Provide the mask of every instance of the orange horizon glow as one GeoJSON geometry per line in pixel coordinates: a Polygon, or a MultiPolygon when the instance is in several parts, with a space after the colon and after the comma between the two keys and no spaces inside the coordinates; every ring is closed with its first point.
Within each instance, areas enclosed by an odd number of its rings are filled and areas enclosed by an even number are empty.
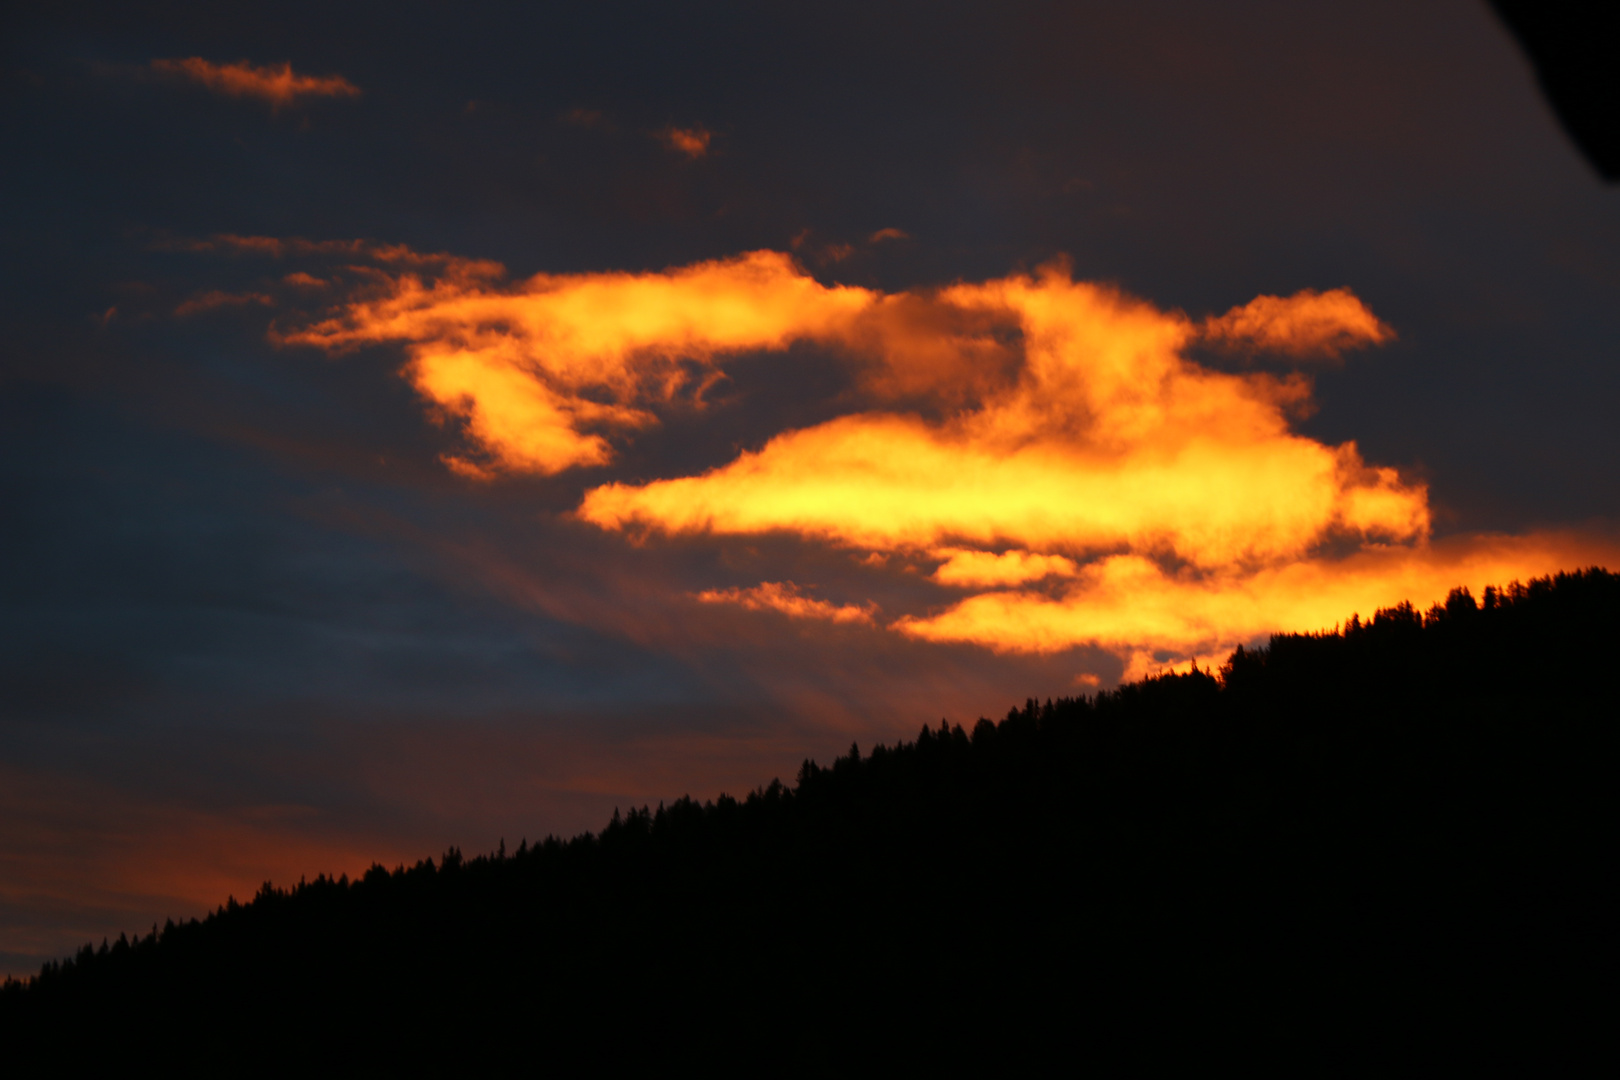
{"type": "Polygon", "coordinates": [[[1525,536],[1484,535],[1411,546],[1374,546],[1339,559],[1309,558],[1268,567],[1255,572],[1206,575],[1170,572],[1151,560],[1135,555],[1115,555],[1085,566],[1071,583],[1052,593],[1009,590],[977,594],[934,615],[902,617],[891,628],[923,640],[975,643],[999,652],[1055,653],[1078,645],[1096,645],[1128,659],[1126,680],[1195,659],[1204,667],[1218,666],[1234,648],[1282,631],[1307,632],[1331,630],[1354,615],[1368,616],[1407,601],[1422,610],[1443,600],[1454,587],[1467,587],[1477,596],[1486,588],[1613,559],[1613,544],[1571,533],[1538,533],[1525,536]],[[1170,661],[1153,661],[1154,652],[1170,654],[1170,661]]]}
{"type": "Polygon", "coordinates": [[[217,65],[198,56],[180,59],[156,59],[151,62],[152,70],[187,79],[226,96],[260,98],[278,109],[305,98],[359,96],[360,89],[341,76],[313,76],[295,73],[289,61],[277,66],[255,66],[245,61],[217,65]]]}
{"type": "Polygon", "coordinates": [[[958,595],[938,608],[877,621],[875,604],[813,599],[792,582],[693,593],[697,601],[891,631],[919,641],[970,643],[1001,652],[1050,653],[1087,645],[1119,655],[1131,676],[1178,663],[1207,662],[1273,631],[1314,630],[1406,600],[1427,606],[1461,583],[1476,588],[1614,558],[1609,542],[1565,534],[1464,537],[1433,543],[1427,486],[1393,468],[1365,462],[1353,441],[1330,446],[1292,430],[1312,397],[1307,376],[1214,371],[1186,355],[1197,342],[1313,360],[1392,340],[1396,334],[1347,289],[1262,297],[1201,322],[1072,276],[1063,262],[1006,278],[891,294],[816,281],[784,252],[758,251],[657,272],[541,275],[507,286],[497,265],[392,254],[392,267],[330,317],[280,338],[337,352],[364,343],[403,342],[407,377],[435,411],[462,419],[472,447],[445,464],[470,480],[608,465],[617,440],[658,423],[658,408],[684,394],[697,405],[729,357],[816,343],[845,357],[865,408],[777,436],[701,474],[634,483],[606,482],[586,490],[574,516],[606,531],[648,537],[793,535],[839,548],[869,566],[919,575],[958,595]]]}

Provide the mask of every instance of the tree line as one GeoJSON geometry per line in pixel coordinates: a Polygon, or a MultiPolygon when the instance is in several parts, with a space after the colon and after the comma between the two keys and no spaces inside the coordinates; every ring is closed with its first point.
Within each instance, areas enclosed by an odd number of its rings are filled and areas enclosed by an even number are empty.
{"type": "Polygon", "coordinates": [[[258,1063],[321,1059],[353,1066],[408,1062],[591,1063],[600,1068],[688,1061],[818,1072],[865,1062],[960,1062],[979,1054],[1004,1065],[1056,1054],[1142,1062],[1192,1046],[1265,1048],[1332,1067],[1403,1044],[1500,1053],[1577,1046],[1603,1013],[1612,899],[1615,652],[1620,577],[1597,568],[1486,590],[1481,603],[1461,588],[1424,613],[1405,603],[1324,633],[1274,635],[1265,648],[1236,650],[1220,670],[1164,675],[1092,695],[1026,703],[998,721],[924,727],[915,740],[803,765],[791,785],[776,780],[742,798],[688,799],[618,812],[602,830],[468,858],[455,849],[413,865],[262,889],[252,900],[80,952],[0,991],[0,1030],[9,1046],[47,1054],[90,1032],[105,1046],[177,1045],[200,1061],[254,1046],[258,1063]]]}

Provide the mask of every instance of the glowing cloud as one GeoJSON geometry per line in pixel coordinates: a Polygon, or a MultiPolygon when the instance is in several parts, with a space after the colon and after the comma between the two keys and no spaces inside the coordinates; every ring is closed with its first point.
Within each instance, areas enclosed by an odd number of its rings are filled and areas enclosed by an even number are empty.
{"type": "Polygon", "coordinates": [[[1231,347],[1276,352],[1300,358],[1337,358],[1345,349],[1393,341],[1396,333],[1378,319],[1350,290],[1342,288],[1320,293],[1306,289],[1290,297],[1261,296],[1216,318],[1207,319],[1199,329],[1206,340],[1231,347]]]}
{"type": "Polygon", "coordinates": [[[408,342],[407,378],[438,408],[463,419],[486,460],[457,458],[465,467],[546,473],[608,462],[614,455],[602,431],[633,429],[656,422],[646,403],[669,400],[724,354],[753,350],[781,350],[796,340],[845,337],[849,323],[874,300],[866,290],[823,286],[798,270],[785,254],[760,252],[659,273],[639,274],[539,275],[511,289],[494,285],[500,269],[489,264],[452,265],[431,283],[412,272],[390,280],[383,295],[350,303],[342,315],[283,337],[282,341],[338,349],[370,342],[408,342]]]}
{"type": "MultiPolygon", "coordinates": [[[[1432,543],[1425,486],[1361,458],[1354,443],[1327,445],[1292,431],[1291,418],[1310,404],[1305,377],[1212,371],[1186,355],[1199,340],[1313,357],[1392,339],[1394,333],[1347,290],[1262,298],[1201,324],[1098,285],[1074,281],[1061,263],[1027,275],[899,295],[818,283],[783,253],[764,251],[658,272],[543,275],[505,286],[499,266],[377,249],[372,291],[283,340],[339,350],[370,342],[403,342],[407,377],[440,414],[461,418],[473,449],[445,459],[460,474],[485,481],[511,471],[549,473],[610,462],[615,439],[657,422],[656,408],[684,391],[700,396],[727,356],[814,341],[845,354],[869,408],[775,437],[704,474],[597,486],[586,492],[575,515],[605,530],[652,536],[790,534],[843,548],[872,572],[923,574],[943,591],[938,607],[893,618],[888,629],[919,640],[975,643],[999,651],[1049,653],[1087,644],[1116,652],[1134,675],[1174,661],[1218,662],[1229,648],[1276,630],[1314,629],[1403,600],[1435,602],[1457,583],[1476,587],[1614,557],[1612,548],[1566,536],[1486,537],[1432,543]]],[[[791,583],[696,593],[701,602],[876,627],[876,606],[815,600],[791,583]]]]}
{"type": "Polygon", "coordinates": [[[767,582],[747,589],[708,590],[695,594],[695,598],[704,603],[715,604],[733,604],[752,610],[773,610],[794,618],[819,620],[843,623],[873,624],[876,605],[840,605],[804,596],[801,589],[792,582],[777,583],[767,582]]]}
{"type": "Polygon", "coordinates": [[[1073,282],[1054,266],[1039,275],[950,288],[935,298],[940,304],[1001,314],[1022,332],[1024,368],[1018,383],[938,424],[905,413],[860,413],[778,436],[761,449],[707,474],[638,485],[608,484],[589,492],[578,514],[605,528],[647,527],[672,533],[797,533],[855,547],[883,550],[1014,545],[1026,551],[1085,557],[1122,548],[1177,559],[1207,570],[1299,556],[1334,537],[1402,543],[1428,534],[1426,491],[1390,470],[1366,467],[1352,443],[1332,448],[1290,432],[1286,413],[1309,393],[1304,382],[1208,371],[1184,359],[1179,351],[1194,331],[1186,321],[1093,285],[1073,282]]]}
{"type": "Polygon", "coordinates": [[[671,126],[659,132],[659,138],[671,149],[694,159],[706,156],[714,134],[703,127],[680,128],[671,126]]]}
{"type": "Polygon", "coordinates": [[[1365,615],[1407,599],[1422,607],[1443,600],[1451,588],[1464,584],[1478,594],[1486,586],[1613,558],[1613,548],[1571,535],[1545,534],[1527,537],[1484,536],[1411,547],[1375,547],[1338,559],[1320,557],[1280,563],[1254,571],[1206,574],[1172,571],[1140,555],[1116,555],[1088,565],[1056,596],[1023,591],[998,591],[970,597],[933,616],[898,619],[894,629],[927,640],[972,642],[1000,651],[1055,652],[1081,644],[1098,645],[1128,655],[1160,650],[1178,657],[1223,657],[1232,647],[1280,628],[1311,630],[1330,628],[1353,613],[1365,615]]]}
{"type": "Polygon", "coordinates": [[[183,59],[159,59],[151,62],[152,69],[164,74],[187,79],[226,96],[259,98],[278,108],[309,98],[359,96],[361,90],[341,76],[313,76],[295,73],[288,62],[278,66],[254,66],[245,61],[232,64],[214,64],[197,56],[183,59]]]}
{"type": "Polygon", "coordinates": [[[961,587],[1014,586],[1051,577],[1075,577],[1080,568],[1070,559],[1057,555],[1041,555],[1023,551],[1011,551],[1000,554],[982,551],[945,549],[934,553],[947,559],[933,574],[933,579],[942,584],[961,587]]]}

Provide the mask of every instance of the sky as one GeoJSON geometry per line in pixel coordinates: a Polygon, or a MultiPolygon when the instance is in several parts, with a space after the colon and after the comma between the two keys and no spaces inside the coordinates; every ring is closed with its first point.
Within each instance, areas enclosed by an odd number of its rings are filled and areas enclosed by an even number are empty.
{"type": "Polygon", "coordinates": [[[1559,569],[1619,564],[1620,200],[1567,141],[1514,42],[1482,3],[1395,3],[249,4],[54,5],[4,16],[0,462],[0,971],[20,975],[86,941],[198,914],[260,885],[600,827],[615,807],[746,791],[847,750],[1164,670],[1219,664],[1234,646],[1559,569]]]}

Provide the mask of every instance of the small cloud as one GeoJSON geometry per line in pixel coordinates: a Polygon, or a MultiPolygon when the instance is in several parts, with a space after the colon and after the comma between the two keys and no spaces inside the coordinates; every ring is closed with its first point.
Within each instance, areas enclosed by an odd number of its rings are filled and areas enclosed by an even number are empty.
{"type": "Polygon", "coordinates": [[[1347,287],[1320,292],[1308,288],[1286,298],[1266,294],[1203,323],[1200,331],[1206,341],[1229,347],[1280,353],[1300,358],[1336,359],[1345,349],[1384,343],[1397,337],[1393,329],[1376,317],[1347,287]]]}
{"type": "Polygon", "coordinates": [[[899,228],[887,227],[876,231],[868,238],[869,242],[875,244],[890,240],[905,240],[911,238],[909,234],[899,228]]]}
{"type": "Polygon", "coordinates": [[[688,128],[668,127],[657,133],[657,137],[671,149],[694,159],[706,156],[714,134],[699,125],[688,128]]]}
{"type": "Polygon", "coordinates": [[[453,472],[464,478],[480,482],[489,482],[495,480],[495,474],[490,470],[464,457],[446,454],[441,456],[440,461],[453,472]]]}
{"type": "Polygon", "coordinates": [[[282,280],[285,284],[302,288],[325,288],[330,283],[325,280],[304,272],[300,271],[286,274],[282,280]]]}
{"type": "Polygon", "coordinates": [[[103,327],[108,326],[117,314],[117,306],[110,306],[104,312],[97,314],[91,316],[93,320],[103,327]]]}
{"type": "Polygon", "coordinates": [[[203,253],[220,253],[280,258],[289,254],[365,255],[370,250],[364,241],[311,241],[296,237],[287,239],[263,236],[244,236],[233,234],[215,234],[209,238],[162,237],[152,245],[157,250],[203,253]]]}
{"type": "Polygon", "coordinates": [[[1082,673],[1074,677],[1073,684],[1080,687],[1095,689],[1101,686],[1102,679],[1098,675],[1091,673],[1082,673]]]}
{"type": "Polygon", "coordinates": [[[216,309],[254,304],[273,306],[275,301],[268,295],[260,293],[234,294],[216,290],[200,294],[180,304],[175,310],[175,316],[184,317],[216,309]]]}
{"type": "Polygon", "coordinates": [[[804,596],[800,587],[792,582],[766,582],[752,588],[742,589],[708,590],[694,595],[701,602],[734,604],[750,610],[774,610],[795,618],[807,618],[842,623],[858,623],[872,625],[876,603],[865,606],[838,605],[804,596]]]}
{"type": "Polygon", "coordinates": [[[254,97],[268,102],[276,109],[310,98],[359,96],[361,90],[340,75],[314,76],[296,73],[286,61],[279,66],[255,66],[245,61],[229,64],[216,64],[198,57],[180,59],[159,59],[151,61],[151,68],[158,73],[195,82],[216,93],[233,97],[254,97]]]}

